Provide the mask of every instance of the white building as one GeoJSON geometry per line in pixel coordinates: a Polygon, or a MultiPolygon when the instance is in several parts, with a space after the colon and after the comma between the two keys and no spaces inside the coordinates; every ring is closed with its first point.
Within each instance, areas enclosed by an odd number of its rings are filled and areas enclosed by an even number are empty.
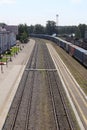
{"type": "Polygon", "coordinates": [[[7,30],[5,28],[0,27],[0,54],[5,52],[6,50],[9,50],[12,46],[16,45],[16,35],[15,32],[11,31],[9,29],[7,30]],[[8,30],[9,30],[9,31],[8,30]]]}
{"type": "Polygon", "coordinates": [[[2,53],[7,50],[8,35],[7,32],[5,29],[1,29],[0,27],[0,53],[2,53]]]}
{"type": "Polygon", "coordinates": [[[18,26],[10,25],[5,25],[4,28],[8,31],[13,32],[16,36],[18,33],[18,26]]]}

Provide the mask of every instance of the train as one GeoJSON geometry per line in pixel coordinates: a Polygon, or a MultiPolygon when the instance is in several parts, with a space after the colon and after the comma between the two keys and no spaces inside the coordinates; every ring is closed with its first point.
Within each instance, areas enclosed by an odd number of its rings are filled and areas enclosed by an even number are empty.
{"type": "Polygon", "coordinates": [[[30,34],[30,37],[34,37],[41,38],[48,40],[50,40],[54,42],[59,46],[62,48],[69,54],[77,60],[87,68],[87,50],[84,49],[73,44],[62,39],[58,37],[50,36],[52,35],[38,34],[30,34]]]}

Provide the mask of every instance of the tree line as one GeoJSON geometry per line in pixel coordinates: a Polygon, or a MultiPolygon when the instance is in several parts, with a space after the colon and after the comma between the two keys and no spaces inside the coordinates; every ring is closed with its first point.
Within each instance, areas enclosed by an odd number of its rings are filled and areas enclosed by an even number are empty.
{"type": "Polygon", "coordinates": [[[53,33],[57,33],[56,23],[53,21],[47,21],[46,27],[45,27],[40,24],[36,24],[35,26],[31,25],[32,26],[27,26],[27,24],[20,24],[18,27],[18,31],[17,40],[20,40],[23,44],[23,42],[27,42],[28,40],[29,34],[33,33],[36,34],[45,34],[52,35],[53,33]]]}
{"type": "Polygon", "coordinates": [[[47,21],[46,26],[40,25],[42,24],[31,25],[29,26],[25,24],[20,24],[18,27],[18,33],[19,31],[17,38],[19,40],[22,42],[27,42],[28,40],[29,34],[42,34],[53,35],[51,34],[66,35],[75,34],[75,38],[78,39],[84,39],[85,37],[85,32],[87,29],[87,25],[85,24],[80,24],[77,26],[58,26],[57,28],[56,23],[57,22],[51,21],[47,21]]]}

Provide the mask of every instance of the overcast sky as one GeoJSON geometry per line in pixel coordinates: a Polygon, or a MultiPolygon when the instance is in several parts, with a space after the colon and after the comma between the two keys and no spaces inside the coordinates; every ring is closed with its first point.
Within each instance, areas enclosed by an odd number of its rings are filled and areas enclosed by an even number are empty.
{"type": "Polygon", "coordinates": [[[81,23],[83,23],[87,24],[87,0],[0,0],[0,22],[5,22],[6,24],[17,25],[21,23],[26,23],[27,25],[31,25],[40,24],[45,25],[47,20],[52,20],[56,22],[56,17],[57,13],[59,15],[58,20],[58,25],[77,25],[81,23]]]}

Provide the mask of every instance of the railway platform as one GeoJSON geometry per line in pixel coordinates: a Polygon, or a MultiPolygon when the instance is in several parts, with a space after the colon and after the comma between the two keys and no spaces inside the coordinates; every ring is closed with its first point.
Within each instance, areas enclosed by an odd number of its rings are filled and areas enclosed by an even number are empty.
{"type": "Polygon", "coordinates": [[[18,87],[20,81],[25,67],[29,57],[30,57],[30,55],[34,46],[35,41],[34,40],[30,40],[28,44],[25,44],[23,49],[21,49],[23,50],[19,52],[19,54],[14,57],[12,57],[12,62],[9,62],[7,67],[6,65],[0,66],[0,130],[1,130],[6,117],[11,104],[14,96],[18,87]],[[3,69],[3,73],[2,74],[1,69],[3,69]],[[1,68],[2,67],[4,68],[1,68]]]}

